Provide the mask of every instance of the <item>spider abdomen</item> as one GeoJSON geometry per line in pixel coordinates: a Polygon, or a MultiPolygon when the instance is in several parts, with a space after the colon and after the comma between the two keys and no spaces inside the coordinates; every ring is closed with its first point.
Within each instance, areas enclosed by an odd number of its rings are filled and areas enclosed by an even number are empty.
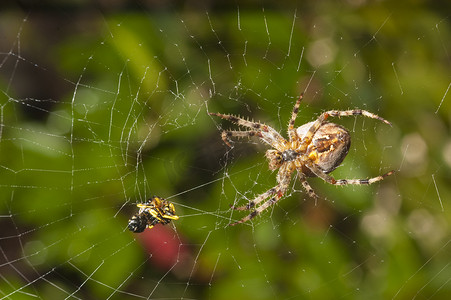
{"type": "MultiPolygon", "coordinates": [[[[318,129],[313,136],[311,142],[307,148],[305,155],[309,157],[315,165],[321,169],[326,174],[331,172],[339,166],[346,156],[350,148],[351,138],[349,132],[342,126],[332,123],[323,123],[318,129]]],[[[296,130],[298,137],[302,140],[306,133],[307,133],[314,122],[310,122],[299,127],[296,130]]],[[[307,176],[311,177],[315,176],[312,171],[305,167],[303,170],[307,176]]]]}

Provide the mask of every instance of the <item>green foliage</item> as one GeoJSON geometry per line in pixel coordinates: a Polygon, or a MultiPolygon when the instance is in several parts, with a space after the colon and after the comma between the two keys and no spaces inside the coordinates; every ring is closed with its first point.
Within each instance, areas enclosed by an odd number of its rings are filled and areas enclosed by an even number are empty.
{"type": "MultiPolygon", "coordinates": [[[[2,238],[15,240],[7,248],[16,255],[7,257],[0,287],[2,294],[18,299],[29,293],[48,300],[73,295],[80,298],[133,298],[137,296],[171,298],[251,299],[296,298],[329,299],[439,298],[450,292],[449,278],[450,194],[449,182],[451,157],[449,131],[450,116],[449,85],[449,18],[431,4],[414,1],[404,10],[388,2],[376,2],[354,7],[343,2],[323,1],[298,9],[293,26],[293,10],[232,9],[226,12],[182,11],[171,15],[144,11],[97,14],[91,22],[79,21],[85,30],[60,37],[47,46],[52,62],[38,61],[38,65],[60,89],[49,102],[37,94],[27,99],[26,83],[22,85],[10,69],[1,66],[1,122],[0,159],[2,238]],[[220,139],[220,129],[236,126],[206,113],[218,111],[261,120],[285,135],[295,98],[303,91],[307,92],[296,125],[311,121],[324,110],[362,107],[393,122],[393,128],[369,119],[355,118],[334,120],[350,129],[354,141],[345,163],[332,174],[336,178],[368,178],[395,168],[398,173],[373,186],[334,187],[314,178],[308,180],[321,198],[316,206],[294,179],[288,196],[248,224],[226,227],[249,212],[231,211],[229,205],[242,204],[275,185],[276,172],[269,172],[264,154],[267,146],[241,139],[229,150],[220,139]],[[173,202],[180,219],[161,229],[159,224],[146,235],[134,235],[126,229],[128,219],[137,211],[135,204],[156,194],[173,202]],[[176,244],[176,262],[159,265],[172,242],[176,244]],[[168,240],[146,240],[160,231],[168,240]],[[23,278],[12,267],[27,269],[23,278]],[[329,54],[328,62],[319,61],[329,54]]],[[[27,48],[41,28],[33,28],[33,18],[23,23],[24,37],[20,36],[25,64],[30,64],[38,54],[27,48]]],[[[17,57],[2,49],[3,56],[10,60],[17,57]]]]}

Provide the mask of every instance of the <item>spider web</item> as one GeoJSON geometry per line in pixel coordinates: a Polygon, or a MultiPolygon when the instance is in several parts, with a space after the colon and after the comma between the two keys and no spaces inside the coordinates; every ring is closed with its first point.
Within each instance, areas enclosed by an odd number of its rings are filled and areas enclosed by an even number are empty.
{"type": "Polygon", "coordinates": [[[285,298],[440,299],[451,293],[449,180],[451,167],[449,17],[432,5],[416,3],[401,9],[387,3],[369,4],[357,0],[344,3],[329,1],[292,8],[244,7],[236,4],[226,9],[172,9],[162,13],[144,5],[136,9],[69,12],[62,7],[56,12],[9,7],[0,13],[0,176],[1,182],[0,299],[109,299],[172,298],[176,299],[285,298]],[[226,226],[248,214],[231,210],[229,205],[242,205],[275,185],[275,173],[269,171],[264,155],[267,147],[254,139],[235,140],[231,149],[221,141],[220,130],[238,127],[207,112],[232,113],[267,123],[286,137],[286,129],[295,100],[304,91],[304,99],[296,122],[297,126],[314,120],[323,110],[362,108],[393,122],[393,127],[362,117],[333,119],[350,130],[353,142],[347,158],[332,175],[337,179],[368,178],[396,169],[396,173],[375,185],[336,187],[314,178],[308,180],[320,198],[319,202],[309,199],[294,175],[287,195],[252,221],[235,227],[226,226]],[[136,204],[156,195],[172,202],[180,219],[166,226],[159,225],[138,235],[127,230],[128,219],[138,211],[136,204]]]}

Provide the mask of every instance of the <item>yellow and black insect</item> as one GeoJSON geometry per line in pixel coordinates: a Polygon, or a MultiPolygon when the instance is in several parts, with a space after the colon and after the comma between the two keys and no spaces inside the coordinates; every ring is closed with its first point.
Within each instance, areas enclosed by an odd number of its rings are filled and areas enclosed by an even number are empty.
{"type": "Polygon", "coordinates": [[[129,230],[135,233],[143,232],[146,228],[150,228],[154,227],[158,223],[165,225],[171,222],[171,220],[177,220],[180,218],[176,215],[174,205],[168,201],[162,198],[154,196],[146,202],[137,204],[137,207],[139,207],[139,211],[129,220],[128,225],[129,230]]]}

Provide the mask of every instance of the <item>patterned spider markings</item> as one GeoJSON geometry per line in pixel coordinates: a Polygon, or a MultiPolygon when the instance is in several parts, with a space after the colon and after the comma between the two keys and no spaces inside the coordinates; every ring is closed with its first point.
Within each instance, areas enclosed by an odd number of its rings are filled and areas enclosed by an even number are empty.
{"type": "Polygon", "coordinates": [[[292,174],[296,170],[303,187],[311,198],[317,199],[318,197],[307,181],[306,177],[318,177],[333,185],[367,185],[377,182],[394,173],[393,170],[381,175],[367,179],[343,179],[337,180],[328,174],[340,165],[349,151],[351,138],[349,133],[344,127],[325,121],[330,117],[363,116],[379,120],[391,126],[390,122],[368,111],[359,109],[341,111],[333,110],[323,112],[315,121],[307,123],[297,128],[293,127],[304,95],[300,95],[294,106],[288,128],[288,140],[284,139],[279,133],[270,126],[257,122],[250,121],[237,116],[218,113],[208,113],[249,129],[245,131],[225,130],[221,135],[225,144],[231,147],[229,140],[232,137],[242,138],[255,136],[273,148],[266,151],[265,155],[268,160],[270,170],[279,169],[276,179],[277,185],[256,197],[245,206],[231,206],[236,210],[252,210],[252,212],[240,220],[228,225],[236,225],[250,220],[281,199],[288,189],[292,174]]]}

